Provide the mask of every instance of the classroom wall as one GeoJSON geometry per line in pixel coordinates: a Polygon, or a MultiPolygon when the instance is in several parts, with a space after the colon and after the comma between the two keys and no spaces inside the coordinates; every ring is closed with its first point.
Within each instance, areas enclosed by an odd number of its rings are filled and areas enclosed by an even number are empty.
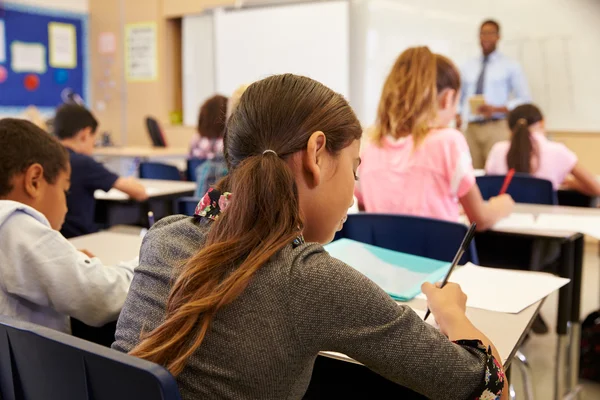
{"type": "Polygon", "coordinates": [[[576,153],[581,164],[592,171],[595,175],[600,175],[600,157],[598,157],[600,150],[600,126],[598,132],[575,132],[563,131],[549,132],[552,139],[562,143],[576,153]]]}
{"type": "Polygon", "coordinates": [[[88,0],[10,0],[5,2],[9,3],[47,8],[65,10],[67,11],[81,13],[87,13],[89,4],[88,0]]]}
{"type": "Polygon", "coordinates": [[[163,12],[164,0],[90,0],[89,6],[90,18],[90,34],[93,98],[91,106],[101,123],[101,130],[111,132],[114,143],[132,146],[145,146],[151,144],[145,126],[145,117],[150,116],[157,118],[164,127],[169,145],[175,146],[187,145],[191,134],[184,134],[185,140],[181,141],[179,135],[170,141],[169,113],[181,107],[181,64],[180,60],[181,20],[165,18],[163,12]],[[125,79],[124,68],[124,28],[127,24],[153,22],[157,25],[158,76],[157,80],[146,82],[130,82],[125,79]],[[109,56],[102,54],[98,51],[100,36],[104,33],[112,33],[116,39],[116,52],[109,56]],[[107,82],[114,82],[114,88],[105,89],[107,82]]]}
{"type": "MultiPolygon", "coordinates": [[[[101,120],[102,128],[111,131],[117,143],[132,145],[147,145],[149,142],[143,121],[146,114],[151,113],[157,116],[162,124],[169,145],[176,147],[186,146],[194,133],[194,127],[172,126],[169,122],[169,112],[181,107],[181,61],[178,66],[174,61],[182,56],[174,54],[180,46],[181,15],[196,15],[209,8],[221,6],[233,6],[236,0],[89,0],[92,79],[93,108],[101,120]],[[124,61],[122,56],[123,42],[123,23],[148,22],[158,22],[159,79],[155,82],[125,83],[122,75],[124,61]],[[98,34],[105,31],[113,31],[117,38],[117,52],[114,57],[114,63],[107,69],[115,81],[116,86],[112,98],[103,111],[98,110],[97,103],[99,96],[97,83],[107,71],[98,68],[104,60],[97,51],[98,34]]],[[[579,155],[581,163],[600,175],[600,160],[597,156],[597,151],[600,147],[600,126],[596,129],[577,132],[566,129],[551,133],[554,139],[564,143],[579,155]]],[[[367,29],[361,16],[367,11],[367,0],[352,0],[354,7],[350,13],[354,26],[360,28],[351,32],[353,43],[359,35],[359,31],[367,29]]],[[[368,89],[364,82],[351,82],[351,97],[365,93],[368,89]]],[[[368,58],[365,42],[358,50],[352,49],[351,60],[368,58]]],[[[354,75],[363,68],[359,63],[351,62],[351,71],[354,75]]],[[[60,0],[57,4],[76,1],[74,0],[60,0]]],[[[355,105],[360,113],[362,104],[355,105]]],[[[362,36],[365,41],[369,41],[369,36],[362,36]]],[[[260,3],[266,0],[253,0],[260,3]]]]}

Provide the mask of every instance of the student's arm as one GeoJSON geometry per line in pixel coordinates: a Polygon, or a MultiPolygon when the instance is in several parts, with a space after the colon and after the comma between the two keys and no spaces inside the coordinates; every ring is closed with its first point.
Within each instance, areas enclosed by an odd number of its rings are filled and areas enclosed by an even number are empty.
{"type": "Polygon", "coordinates": [[[2,276],[0,284],[8,293],[44,307],[50,307],[58,312],[75,318],[91,326],[101,326],[117,319],[126,297],[133,274],[133,265],[121,264],[115,267],[105,266],[96,258],[91,259],[79,251],[58,232],[23,213],[16,213],[4,223],[3,232],[16,232],[10,235],[3,235],[2,249],[6,255],[10,254],[10,259],[0,267],[2,276]]]}
{"type": "Polygon", "coordinates": [[[445,168],[450,185],[451,194],[459,199],[462,206],[469,220],[477,224],[477,230],[481,231],[489,229],[499,220],[509,215],[514,207],[514,203],[511,197],[507,195],[500,196],[491,199],[486,203],[483,199],[477,184],[468,145],[465,138],[460,132],[456,131],[451,134],[447,132],[447,138],[444,144],[443,153],[445,157],[445,168]]]}
{"type": "Polygon", "coordinates": [[[574,178],[575,179],[567,179],[565,182],[565,186],[570,189],[578,191],[589,196],[600,196],[600,182],[596,176],[595,176],[581,165],[580,163],[577,163],[571,172],[574,178]]]}
{"type": "MultiPolygon", "coordinates": [[[[476,338],[480,340],[486,348],[489,347],[497,361],[501,360],[499,353],[491,341],[469,321],[466,315],[466,302],[467,298],[458,285],[453,283],[449,283],[442,289],[426,281],[422,286],[422,291],[428,299],[428,306],[436,319],[441,331],[452,341],[457,341],[466,338],[476,338]]],[[[508,399],[508,381],[505,379],[502,399],[508,399]]]]}
{"type": "Polygon", "coordinates": [[[317,245],[305,249],[303,254],[297,257],[291,271],[289,301],[290,321],[300,342],[310,354],[325,350],[341,352],[357,360],[384,377],[418,392],[432,399],[473,399],[481,397],[487,368],[494,359],[484,350],[465,344],[453,343],[443,332],[452,335],[451,340],[481,340],[486,347],[491,342],[480,332],[476,330],[464,315],[464,299],[458,299],[453,285],[447,288],[430,290],[432,309],[441,326],[441,331],[422,321],[420,317],[407,306],[399,306],[381,288],[357,271],[338,260],[331,257],[317,245]]]}
{"type": "Polygon", "coordinates": [[[477,185],[473,185],[469,191],[464,196],[460,197],[460,202],[469,220],[476,223],[478,231],[483,231],[491,228],[495,223],[511,214],[514,207],[514,202],[510,196],[506,194],[490,198],[488,202],[485,202],[477,185]]]}
{"type": "Polygon", "coordinates": [[[148,199],[148,195],[144,186],[138,181],[133,178],[127,178],[119,177],[114,184],[113,187],[125,193],[135,200],[138,201],[143,201],[148,199]]]}
{"type": "Polygon", "coordinates": [[[143,185],[133,178],[123,178],[108,170],[104,165],[89,157],[84,165],[86,177],[84,184],[89,190],[100,190],[107,191],[114,187],[115,188],[125,193],[135,200],[138,201],[143,201],[149,198],[143,185]]]}

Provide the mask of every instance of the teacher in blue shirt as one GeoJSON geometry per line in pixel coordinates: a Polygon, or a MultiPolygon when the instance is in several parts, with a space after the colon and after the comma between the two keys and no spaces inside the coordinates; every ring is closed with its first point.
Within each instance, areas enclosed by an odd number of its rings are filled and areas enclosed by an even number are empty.
{"type": "Polygon", "coordinates": [[[507,113],[513,108],[521,104],[532,101],[526,78],[519,64],[505,56],[496,49],[500,38],[500,26],[495,20],[487,20],[482,23],[480,30],[480,42],[482,50],[482,55],[467,62],[461,70],[463,89],[460,102],[461,114],[457,116],[457,125],[462,127],[462,116],[466,117],[468,122],[466,136],[471,152],[474,168],[483,169],[489,152],[495,143],[509,138],[510,133],[506,120],[507,113]]]}

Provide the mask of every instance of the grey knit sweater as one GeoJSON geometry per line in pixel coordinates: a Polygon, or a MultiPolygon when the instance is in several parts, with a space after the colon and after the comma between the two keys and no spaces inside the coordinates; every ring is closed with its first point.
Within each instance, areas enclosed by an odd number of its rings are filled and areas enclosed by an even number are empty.
{"type": "MultiPolygon", "coordinates": [[[[183,399],[301,399],[309,383],[314,362],[319,351],[334,351],[347,354],[386,378],[419,392],[432,399],[467,399],[473,395],[484,379],[485,354],[477,350],[452,343],[437,330],[424,322],[408,307],[398,305],[379,287],[357,271],[331,256],[319,244],[305,244],[295,248],[290,244],[259,270],[241,296],[217,314],[204,341],[177,379],[183,399]]],[[[114,348],[127,353],[138,343],[142,327],[153,330],[163,319],[174,268],[194,254],[203,244],[209,223],[195,221],[190,217],[175,216],[161,220],[147,235],[141,248],[140,261],[118,323],[114,348]]]]}

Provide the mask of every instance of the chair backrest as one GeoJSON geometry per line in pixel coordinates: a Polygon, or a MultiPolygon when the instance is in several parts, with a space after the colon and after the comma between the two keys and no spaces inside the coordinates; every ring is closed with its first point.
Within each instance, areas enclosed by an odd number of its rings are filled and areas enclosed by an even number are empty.
{"type": "Polygon", "coordinates": [[[166,147],[167,145],[166,140],[158,122],[155,118],[147,117],[146,122],[147,129],[152,142],[154,147],[166,147]]]}
{"type": "Polygon", "coordinates": [[[558,190],[558,204],[562,206],[582,207],[587,208],[595,208],[599,206],[599,197],[592,197],[576,191],[574,190],[558,190]]]}
{"type": "MultiPolygon", "coordinates": [[[[533,177],[527,174],[515,174],[506,192],[511,195],[516,203],[522,203],[533,204],[558,205],[557,193],[554,191],[552,183],[550,181],[533,177]]],[[[505,179],[504,175],[489,175],[475,178],[484,199],[485,200],[498,195],[503,185],[505,179]]]]}
{"type": "Polygon", "coordinates": [[[16,321],[6,317],[0,317],[0,399],[7,400],[128,400],[134,399],[157,400],[181,400],[175,379],[167,370],[160,366],[71,336],[60,332],[26,322],[16,321]]]}
{"type": "Polygon", "coordinates": [[[177,214],[189,216],[193,216],[195,211],[196,207],[201,199],[197,197],[182,197],[176,200],[176,207],[175,209],[177,214]]]}
{"type": "Polygon", "coordinates": [[[206,159],[195,158],[191,158],[187,160],[187,166],[186,177],[188,181],[192,182],[196,182],[197,177],[196,175],[196,171],[197,167],[204,163],[206,159]]]}
{"type": "MultiPolygon", "coordinates": [[[[463,224],[427,218],[403,215],[374,214],[360,213],[349,215],[343,229],[336,235],[336,239],[346,238],[392,250],[443,261],[451,262],[456,254],[468,230],[467,226],[463,224]]],[[[478,258],[474,240],[461,259],[460,264],[468,262],[478,263],[478,258]]]]}
{"type": "Polygon", "coordinates": [[[151,162],[142,162],[139,166],[139,174],[140,178],[145,179],[153,179],[170,180],[181,181],[181,175],[179,170],[176,166],[161,163],[151,162]]]}

